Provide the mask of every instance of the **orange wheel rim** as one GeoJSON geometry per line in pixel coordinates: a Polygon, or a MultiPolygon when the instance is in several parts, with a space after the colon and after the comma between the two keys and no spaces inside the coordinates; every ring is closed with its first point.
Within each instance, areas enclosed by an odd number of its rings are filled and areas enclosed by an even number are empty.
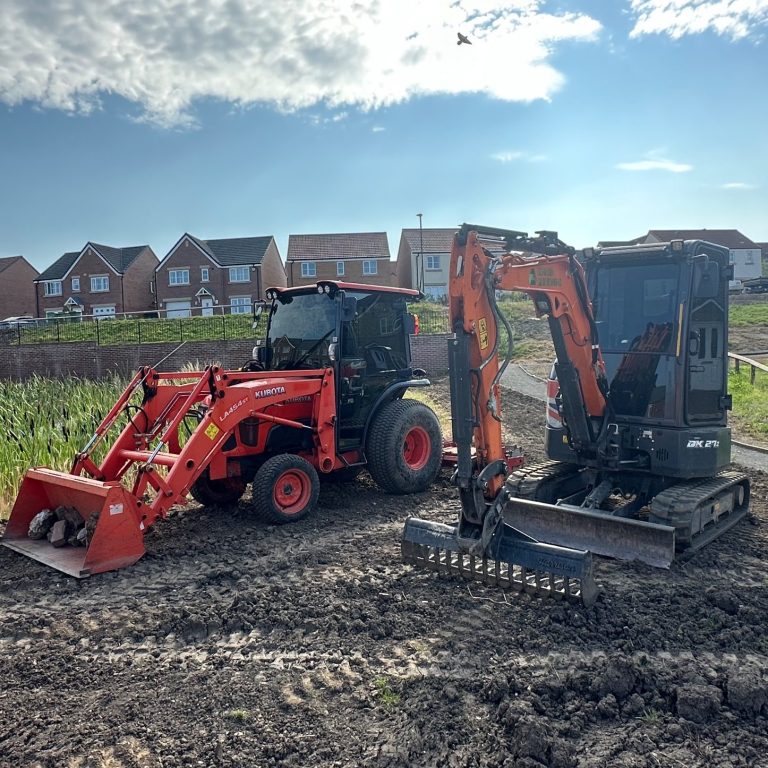
{"type": "Polygon", "coordinates": [[[285,515],[295,515],[303,511],[311,495],[311,482],[309,477],[304,471],[297,469],[292,469],[284,472],[279,476],[273,488],[273,500],[276,507],[285,515]]]}
{"type": "Polygon", "coordinates": [[[415,470],[422,469],[427,463],[429,459],[431,450],[431,440],[429,435],[423,427],[414,427],[406,434],[403,446],[403,458],[410,469],[415,470]]]}

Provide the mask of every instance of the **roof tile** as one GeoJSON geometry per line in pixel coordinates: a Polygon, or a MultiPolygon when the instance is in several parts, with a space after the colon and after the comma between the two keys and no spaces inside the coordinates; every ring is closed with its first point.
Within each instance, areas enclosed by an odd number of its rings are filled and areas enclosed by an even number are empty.
{"type": "Polygon", "coordinates": [[[385,259],[390,260],[390,253],[386,232],[374,232],[372,233],[350,233],[299,235],[290,235],[288,244],[287,261],[313,260],[385,259]]]}

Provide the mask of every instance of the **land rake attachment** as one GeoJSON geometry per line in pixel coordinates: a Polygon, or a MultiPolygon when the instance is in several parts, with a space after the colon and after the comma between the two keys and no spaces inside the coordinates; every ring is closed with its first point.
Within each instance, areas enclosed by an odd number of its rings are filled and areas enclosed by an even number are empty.
{"type": "Polygon", "coordinates": [[[401,548],[403,561],[422,569],[479,582],[487,585],[541,596],[580,601],[587,607],[595,603],[600,590],[594,581],[592,557],[589,552],[540,543],[503,522],[498,526],[484,547],[479,539],[463,540],[458,534],[458,527],[408,517],[403,533],[401,548]]]}

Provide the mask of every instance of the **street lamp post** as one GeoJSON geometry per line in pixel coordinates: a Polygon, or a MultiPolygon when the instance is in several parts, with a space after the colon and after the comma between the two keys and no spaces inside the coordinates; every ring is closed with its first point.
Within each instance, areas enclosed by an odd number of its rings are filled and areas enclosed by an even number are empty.
{"type": "Polygon", "coordinates": [[[424,261],[423,242],[422,213],[417,214],[419,221],[420,243],[419,263],[417,266],[417,287],[422,293],[424,289],[424,261]]]}

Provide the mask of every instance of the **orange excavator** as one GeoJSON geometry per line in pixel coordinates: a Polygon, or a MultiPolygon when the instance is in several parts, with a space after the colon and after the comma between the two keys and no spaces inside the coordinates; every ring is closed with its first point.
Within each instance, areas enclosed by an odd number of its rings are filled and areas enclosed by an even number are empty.
{"type": "Polygon", "coordinates": [[[453,335],[449,348],[453,440],[459,457],[453,479],[459,493],[462,511],[455,527],[409,517],[402,535],[403,560],[420,567],[510,588],[593,603],[598,593],[593,576],[592,553],[668,567],[679,552],[692,552],[728,530],[748,513],[749,479],[730,467],[730,435],[725,416],[731,404],[727,389],[727,331],[729,256],[727,249],[698,240],[586,250],[580,257],[553,232],[526,233],[464,224],[455,236],[450,262],[449,304],[453,335]],[[527,292],[538,316],[548,320],[556,356],[548,406],[545,442],[549,460],[509,471],[504,459],[500,381],[512,355],[512,330],[496,301],[499,291],[527,292]]]}

